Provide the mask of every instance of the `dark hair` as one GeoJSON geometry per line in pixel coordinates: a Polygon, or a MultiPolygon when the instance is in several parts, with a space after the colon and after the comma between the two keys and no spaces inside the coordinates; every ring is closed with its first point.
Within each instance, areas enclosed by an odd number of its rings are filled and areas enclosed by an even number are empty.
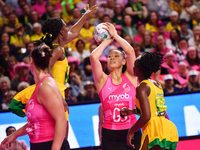
{"type": "Polygon", "coordinates": [[[172,43],[175,47],[175,41],[172,37],[172,31],[175,30],[178,35],[179,40],[180,38],[180,31],[176,28],[175,28],[171,30],[170,34],[170,38],[172,42],[172,43]]]}
{"type": "Polygon", "coordinates": [[[33,44],[35,43],[31,41],[26,44],[26,49],[27,49],[29,44],[33,43],[33,44]]]}
{"type": "Polygon", "coordinates": [[[2,39],[3,34],[7,34],[9,38],[8,44],[10,41],[10,36],[8,32],[2,32],[0,36],[0,43],[2,43],[1,37],[2,39]]]}
{"type": "Polygon", "coordinates": [[[34,48],[31,54],[31,56],[33,59],[34,63],[38,69],[46,70],[44,69],[48,68],[50,60],[50,59],[52,56],[52,49],[50,49],[47,45],[43,44],[41,44],[41,45],[34,48]]]}
{"type": "MultiPolygon", "coordinates": [[[[9,47],[9,43],[1,43],[0,47],[0,51],[1,50],[3,46],[7,45],[9,47]]],[[[9,48],[9,49],[10,49],[11,48],[9,48]]]]}
{"type": "MultiPolygon", "coordinates": [[[[125,16],[129,16],[131,19],[132,20],[131,24],[133,27],[134,23],[132,17],[129,15],[128,14],[124,15],[124,17],[125,19],[125,16]]],[[[124,19],[123,20],[123,26],[127,26],[126,25],[124,21],[124,19]]]]}
{"type": "Polygon", "coordinates": [[[141,71],[143,74],[145,79],[151,78],[150,77],[154,71],[155,74],[160,68],[161,64],[163,60],[163,57],[164,55],[158,52],[145,52],[140,58],[136,59],[137,63],[138,63],[138,67],[141,71]]]}
{"type": "Polygon", "coordinates": [[[199,65],[200,63],[200,59],[198,54],[198,50],[196,48],[196,58],[193,60],[190,59],[188,54],[187,52],[186,59],[188,62],[190,66],[195,65],[199,65]]]}
{"type": "Polygon", "coordinates": [[[15,130],[17,129],[13,126],[9,126],[5,129],[7,130],[5,131],[7,135],[9,129],[12,128],[16,129],[15,130]]]}
{"type": "Polygon", "coordinates": [[[78,41],[77,39],[76,45],[75,45],[77,49],[77,47],[79,42],[81,42],[84,46],[85,48],[85,44],[83,40],[79,39],[78,41]]]}
{"type": "Polygon", "coordinates": [[[44,22],[44,23],[42,27],[42,31],[44,35],[41,39],[35,42],[35,45],[38,46],[42,44],[43,43],[44,43],[48,46],[53,49],[52,43],[58,35],[63,26],[63,22],[62,19],[58,18],[50,18],[48,19],[44,22]]]}
{"type": "MultiPolygon", "coordinates": [[[[155,13],[157,17],[156,23],[156,27],[158,22],[159,17],[157,12],[153,11],[150,13],[150,17],[152,13],[155,13]]],[[[149,16],[149,24],[152,25],[152,22],[149,16]]]]}

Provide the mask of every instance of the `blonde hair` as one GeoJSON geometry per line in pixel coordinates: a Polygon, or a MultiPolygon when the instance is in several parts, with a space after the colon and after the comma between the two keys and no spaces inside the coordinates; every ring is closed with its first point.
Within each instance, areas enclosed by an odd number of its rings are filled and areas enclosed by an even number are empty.
{"type": "Polygon", "coordinates": [[[10,79],[6,76],[4,76],[0,78],[0,85],[3,81],[7,82],[8,86],[9,89],[11,87],[11,83],[10,79]]]}

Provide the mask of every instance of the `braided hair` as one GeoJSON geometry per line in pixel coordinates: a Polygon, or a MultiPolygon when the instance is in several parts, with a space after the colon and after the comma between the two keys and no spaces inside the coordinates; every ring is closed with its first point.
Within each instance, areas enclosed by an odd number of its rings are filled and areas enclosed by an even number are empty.
{"type": "Polygon", "coordinates": [[[42,44],[43,43],[44,43],[48,46],[53,49],[52,43],[58,35],[63,26],[63,22],[62,19],[58,18],[50,18],[46,20],[43,25],[42,30],[42,31],[44,35],[39,41],[35,41],[35,46],[38,46],[42,44]]]}
{"type": "Polygon", "coordinates": [[[158,52],[145,52],[143,55],[136,60],[138,64],[138,68],[140,69],[143,74],[145,79],[151,78],[150,77],[153,72],[156,73],[160,68],[161,64],[163,60],[163,57],[164,55],[158,52]]]}

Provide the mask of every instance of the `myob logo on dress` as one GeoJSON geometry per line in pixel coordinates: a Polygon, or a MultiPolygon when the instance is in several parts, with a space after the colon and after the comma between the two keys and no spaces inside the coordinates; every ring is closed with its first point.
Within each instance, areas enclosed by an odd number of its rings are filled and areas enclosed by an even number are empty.
{"type": "Polygon", "coordinates": [[[117,102],[119,100],[119,98],[124,99],[128,99],[129,98],[129,94],[125,93],[126,94],[113,95],[111,95],[109,96],[109,100],[115,100],[115,98],[117,102]]]}

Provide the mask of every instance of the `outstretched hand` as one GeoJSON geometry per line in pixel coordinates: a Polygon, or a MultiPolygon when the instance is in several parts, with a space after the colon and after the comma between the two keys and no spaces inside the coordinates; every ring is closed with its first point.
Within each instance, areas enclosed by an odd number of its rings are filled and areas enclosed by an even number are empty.
{"type": "Polygon", "coordinates": [[[88,17],[92,16],[93,13],[97,11],[96,10],[98,9],[98,6],[97,5],[93,5],[90,9],[89,6],[89,5],[88,3],[84,9],[85,11],[84,15],[87,15],[88,17]]]}
{"type": "Polygon", "coordinates": [[[7,137],[1,142],[0,149],[2,148],[3,149],[10,146],[8,145],[13,142],[15,140],[16,140],[15,136],[12,134],[7,137]]]}

